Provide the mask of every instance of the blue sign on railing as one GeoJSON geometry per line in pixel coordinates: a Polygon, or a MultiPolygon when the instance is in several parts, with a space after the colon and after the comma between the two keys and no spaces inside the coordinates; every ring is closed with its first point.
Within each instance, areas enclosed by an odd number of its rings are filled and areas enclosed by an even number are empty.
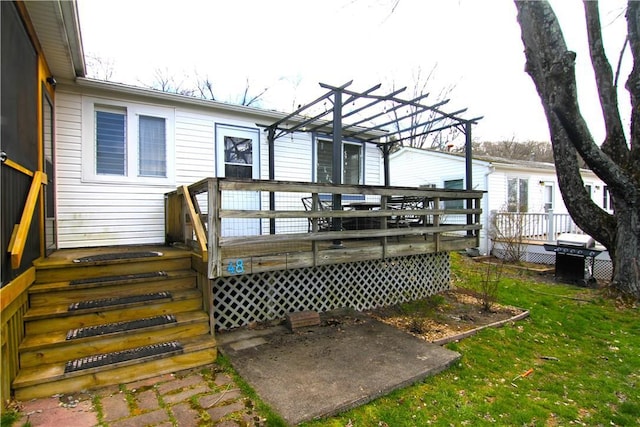
{"type": "Polygon", "coordinates": [[[230,261],[228,265],[227,270],[230,274],[241,274],[245,273],[244,261],[241,259],[239,259],[234,261],[230,261]]]}

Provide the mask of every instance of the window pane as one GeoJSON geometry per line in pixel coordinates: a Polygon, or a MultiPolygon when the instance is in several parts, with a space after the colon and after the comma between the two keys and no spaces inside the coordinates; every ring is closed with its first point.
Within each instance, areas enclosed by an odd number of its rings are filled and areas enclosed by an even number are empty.
{"type": "Polygon", "coordinates": [[[343,183],[355,185],[360,184],[361,170],[361,146],[352,144],[344,144],[343,147],[344,166],[343,173],[343,183]]]}
{"type": "Polygon", "coordinates": [[[139,116],[139,172],[140,176],[166,177],[166,126],[164,118],[145,116],[139,116]]]}
{"type": "Polygon", "coordinates": [[[252,167],[250,166],[235,164],[225,164],[225,177],[230,178],[241,178],[252,179],[252,167]]]}
{"type": "Polygon", "coordinates": [[[224,140],[225,142],[225,163],[232,163],[237,164],[252,165],[252,139],[247,138],[233,137],[225,136],[224,140]]]}
{"type": "Polygon", "coordinates": [[[97,166],[96,170],[97,174],[125,175],[125,114],[102,111],[96,111],[96,162],[97,166]]]}
{"type": "Polygon", "coordinates": [[[516,212],[518,204],[518,186],[517,188],[518,181],[515,177],[508,180],[508,187],[507,204],[507,208],[508,212],[516,212]]]}
{"type": "Polygon", "coordinates": [[[528,212],[528,181],[523,179],[519,179],[519,212],[528,212]]]}
{"type": "Polygon", "coordinates": [[[553,191],[554,189],[552,185],[545,185],[544,190],[544,207],[545,211],[547,211],[553,209],[553,191]]]}
{"type": "Polygon", "coordinates": [[[332,150],[332,142],[325,140],[318,140],[317,147],[317,170],[316,172],[317,182],[322,183],[332,183],[332,156],[333,158],[332,150]]]}
{"type": "MultiPolygon", "coordinates": [[[[450,189],[463,190],[463,179],[458,179],[454,180],[448,180],[444,181],[444,189],[450,189]]],[[[464,200],[446,200],[444,203],[445,209],[464,209],[464,200]]]]}

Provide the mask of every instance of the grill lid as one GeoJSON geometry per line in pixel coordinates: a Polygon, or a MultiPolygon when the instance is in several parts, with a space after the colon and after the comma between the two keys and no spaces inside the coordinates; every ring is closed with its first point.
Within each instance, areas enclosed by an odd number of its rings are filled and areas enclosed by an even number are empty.
{"type": "Polygon", "coordinates": [[[590,236],[585,234],[569,233],[563,233],[558,235],[557,242],[557,246],[564,246],[586,248],[593,248],[595,245],[595,240],[590,236]]]}

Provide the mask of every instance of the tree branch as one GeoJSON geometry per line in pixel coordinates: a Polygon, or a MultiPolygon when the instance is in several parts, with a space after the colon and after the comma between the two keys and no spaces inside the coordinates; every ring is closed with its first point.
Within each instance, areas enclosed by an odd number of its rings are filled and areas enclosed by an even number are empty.
{"type": "Polygon", "coordinates": [[[629,0],[626,13],[628,29],[628,37],[630,48],[633,58],[633,67],[626,84],[626,87],[631,96],[631,134],[630,143],[633,166],[636,171],[640,168],[640,2],[629,0]]]}
{"type": "Polygon", "coordinates": [[[557,175],[565,204],[573,218],[580,227],[609,248],[614,248],[615,220],[595,205],[585,190],[579,169],[578,152],[591,168],[609,185],[622,192],[625,172],[596,146],[586,124],[579,111],[575,78],[575,53],[568,51],[557,19],[547,1],[515,1],[526,55],[526,70],[533,80],[541,100],[550,129],[557,175]]]}
{"type": "MultiPolygon", "coordinates": [[[[634,199],[636,190],[625,169],[602,151],[595,143],[584,119],[581,115],[578,103],[575,75],[575,53],[568,50],[555,15],[547,1],[516,1],[526,57],[526,70],[533,80],[539,94],[553,135],[565,135],[566,138],[551,139],[553,144],[571,143],[586,163],[610,188],[612,192],[634,199]],[[554,129],[555,125],[563,128],[554,129]]],[[[579,191],[573,187],[572,192],[579,191]]],[[[564,173],[561,169],[557,174],[564,173]]]]}
{"type": "Polygon", "coordinates": [[[605,153],[614,158],[618,164],[627,163],[629,154],[618,107],[618,99],[612,69],[606,57],[603,44],[601,26],[597,2],[585,0],[584,2],[590,57],[595,76],[598,92],[606,130],[606,136],[601,148],[605,153]]]}

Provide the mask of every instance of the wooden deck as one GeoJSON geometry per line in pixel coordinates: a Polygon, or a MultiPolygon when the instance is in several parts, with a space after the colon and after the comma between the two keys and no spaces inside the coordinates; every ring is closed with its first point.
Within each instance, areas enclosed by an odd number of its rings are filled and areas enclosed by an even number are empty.
{"type": "Polygon", "coordinates": [[[345,185],[209,178],[165,195],[167,242],[180,242],[192,246],[207,261],[209,278],[325,265],[463,249],[478,246],[482,191],[473,191],[351,185],[345,185]],[[449,208],[455,200],[464,200],[464,208],[449,208]],[[239,229],[231,230],[228,226],[235,223],[241,224],[239,229]],[[342,203],[335,208],[331,207],[336,200],[342,203]],[[248,203],[251,198],[260,203],[248,203]],[[330,229],[320,225],[330,223],[330,229]]]}

